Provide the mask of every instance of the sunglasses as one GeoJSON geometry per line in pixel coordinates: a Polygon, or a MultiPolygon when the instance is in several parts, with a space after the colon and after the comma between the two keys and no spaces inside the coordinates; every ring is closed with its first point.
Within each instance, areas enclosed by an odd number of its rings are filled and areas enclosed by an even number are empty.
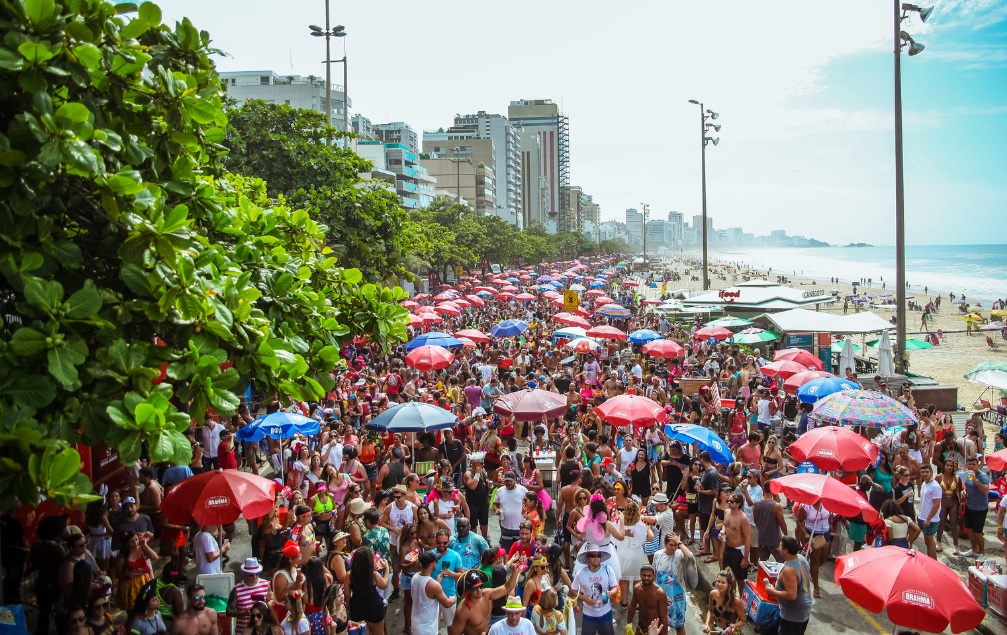
{"type": "Polygon", "coordinates": [[[392,498],[394,498],[394,500],[400,500],[404,498],[404,496],[402,495],[396,495],[392,498]]]}
{"type": "Polygon", "coordinates": [[[103,609],[107,607],[108,606],[108,602],[106,601],[104,602],[97,603],[92,606],[92,610],[99,609],[103,609]]]}
{"type": "Polygon", "coordinates": [[[194,602],[195,601],[205,601],[206,599],[206,595],[204,594],[202,595],[197,595],[193,597],[194,602]]]}
{"type": "Polygon", "coordinates": [[[263,619],[264,615],[261,613],[251,613],[251,618],[256,620],[263,619]]]}
{"type": "Polygon", "coordinates": [[[79,617],[70,618],[69,621],[72,624],[80,624],[85,622],[85,616],[81,616],[79,617]]]}
{"type": "Polygon", "coordinates": [[[439,542],[435,544],[438,547],[447,547],[449,543],[443,542],[445,543],[439,542]]]}

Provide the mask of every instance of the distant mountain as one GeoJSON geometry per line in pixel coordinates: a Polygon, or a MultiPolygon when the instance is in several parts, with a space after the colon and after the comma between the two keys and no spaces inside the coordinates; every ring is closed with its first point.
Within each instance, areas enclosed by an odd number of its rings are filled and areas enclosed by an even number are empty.
{"type": "Polygon", "coordinates": [[[866,243],[859,242],[857,243],[850,243],[842,247],[849,248],[860,248],[873,247],[873,245],[866,243]]]}

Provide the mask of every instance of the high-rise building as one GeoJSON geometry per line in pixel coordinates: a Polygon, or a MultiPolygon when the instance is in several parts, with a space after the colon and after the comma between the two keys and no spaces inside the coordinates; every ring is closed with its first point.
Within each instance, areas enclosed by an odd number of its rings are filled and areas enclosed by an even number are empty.
{"type": "Polygon", "coordinates": [[[480,215],[504,213],[503,218],[511,222],[507,217],[508,209],[498,210],[496,204],[495,156],[493,139],[469,137],[471,138],[446,141],[429,140],[424,132],[423,151],[420,162],[437,181],[439,188],[469,202],[469,206],[480,215]],[[493,192],[493,199],[486,199],[486,191],[493,192]]]}
{"type": "Polygon", "coordinates": [[[420,163],[419,156],[403,144],[383,143],[379,141],[357,141],[357,154],[372,163],[374,167],[368,177],[386,180],[396,191],[404,208],[411,209],[426,207],[433,201],[436,181],[420,163]]]}
{"type": "Polygon", "coordinates": [[[539,224],[548,228],[550,224],[553,228],[550,233],[555,233],[555,222],[550,205],[552,199],[548,179],[542,175],[542,149],[539,134],[532,132],[521,132],[520,137],[520,168],[521,176],[520,207],[524,227],[528,227],[534,224],[539,224]]]}
{"type": "Polygon", "coordinates": [[[404,146],[411,152],[415,154],[419,154],[419,138],[416,132],[407,124],[403,122],[388,122],[390,123],[376,124],[372,125],[373,135],[386,144],[399,144],[404,146]]]}
{"type": "Polygon", "coordinates": [[[351,117],[351,130],[365,139],[373,139],[375,136],[371,120],[359,114],[356,114],[351,117]]]}
{"type": "Polygon", "coordinates": [[[672,211],[668,213],[668,239],[669,245],[681,246],[684,241],[684,226],[685,228],[684,215],[682,212],[672,211]]]}
{"type": "MultiPolygon", "coordinates": [[[[703,238],[703,228],[702,215],[694,215],[693,218],[692,227],[696,233],[696,239],[698,244],[702,244],[703,238]]],[[[713,225],[713,217],[707,216],[706,233],[708,244],[711,244],[717,240],[713,225]]]]}
{"type": "MultiPolygon", "coordinates": [[[[326,83],[324,77],[292,75],[281,76],[272,71],[243,71],[221,72],[221,83],[230,97],[236,100],[239,104],[250,99],[260,99],[268,103],[289,105],[294,108],[312,110],[325,114],[326,108],[326,83]]],[[[334,84],[331,87],[331,100],[332,106],[331,121],[333,126],[340,130],[345,130],[344,115],[346,108],[346,95],[342,86],[334,84]]]]}
{"type": "Polygon", "coordinates": [[[642,248],[643,238],[643,214],[637,210],[632,208],[625,211],[625,221],[627,237],[627,242],[634,247],[642,248]]]}
{"type": "Polygon", "coordinates": [[[569,231],[566,215],[561,212],[570,208],[568,200],[570,180],[569,131],[569,123],[567,117],[561,114],[558,105],[547,99],[512,101],[508,109],[508,117],[512,124],[520,127],[524,133],[534,133],[538,136],[542,155],[540,175],[545,177],[549,185],[550,201],[549,209],[556,221],[558,231],[569,231]]]}

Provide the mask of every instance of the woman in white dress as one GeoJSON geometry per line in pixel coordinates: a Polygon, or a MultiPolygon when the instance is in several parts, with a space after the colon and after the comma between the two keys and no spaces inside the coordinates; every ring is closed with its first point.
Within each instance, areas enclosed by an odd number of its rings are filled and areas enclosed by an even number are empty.
{"type": "Polygon", "coordinates": [[[621,523],[625,537],[615,543],[622,572],[620,579],[622,606],[628,606],[630,589],[635,581],[639,579],[640,567],[649,562],[642,546],[647,541],[653,539],[653,530],[642,521],[639,507],[635,504],[628,504],[622,514],[621,523]]]}
{"type": "MultiPolygon", "coordinates": [[[[584,516],[577,522],[577,531],[583,535],[583,540],[578,555],[590,551],[601,551],[609,555],[607,563],[612,569],[616,579],[620,579],[622,571],[613,540],[623,540],[625,535],[620,526],[615,522],[609,520],[607,507],[603,495],[597,492],[591,496],[589,505],[583,509],[584,516]]],[[[579,557],[575,565],[572,578],[576,578],[577,573],[586,566],[579,557]]]]}

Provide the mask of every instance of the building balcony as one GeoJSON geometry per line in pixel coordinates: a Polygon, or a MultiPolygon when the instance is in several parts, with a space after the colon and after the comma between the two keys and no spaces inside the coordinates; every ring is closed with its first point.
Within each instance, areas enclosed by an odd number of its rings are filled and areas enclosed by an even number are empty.
{"type": "Polygon", "coordinates": [[[396,180],[396,189],[401,193],[403,192],[416,193],[420,190],[416,183],[406,182],[408,181],[396,180]]]}

